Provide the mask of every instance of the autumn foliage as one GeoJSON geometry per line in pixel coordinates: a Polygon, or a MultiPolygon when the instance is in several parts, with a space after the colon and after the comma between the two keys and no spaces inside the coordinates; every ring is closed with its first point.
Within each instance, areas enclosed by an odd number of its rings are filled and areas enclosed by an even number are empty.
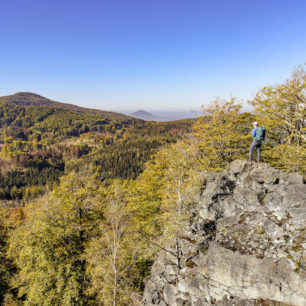
{"type": "MultiPolygon", "coordinates": [[[[69,123],[62,132],[54,126],[52,117],[57,111],[45,111],[41,115],[50,121],[30,125],[29,121],[33,114],[25,109],[4,105],[0,118],[6,135],[3,139],[0,181],[0,198],[8,200],[19,199],[26,206],[22,208],[1,208],[0,214],[0,303],[7,305],[131,305],[131,294],[142,292],[144,279],[148,274],[157,252],[167,252],[174,258],[177,271],[181,268],[179,237],[183,228],[188,224],[198,199],[203,178],[203,171],[221,171],[234,159],[246,159],[252,138],[250,132],[253,120],[266,127],[267,135],[263,147],[263,160],[282,170],[305,173],[305,91],[306,81],[304,69],[298,68],[290,79],[282,84],[262,88],[250,103],[253,108],[250,112],[242,112],[243,104],[235,99],[225,100],[217,99],[203,109],[203,114],[191,127],[190,122],[152,123],[138,123],[111,121],[100,125],[98,132],[90,123],[91,114],[75,114],[71,118],[67,110],[61,114],[65,120],[72,120],[75,131],[69,130],[69,123]],[[22,129],[10,130],[10,121],[16,125],[21,124],[22,129]],[[84,130],[81,138],[69,134],[79,133],[84,130]],[[5,167],[4,159],[10,161],[5,167]],[[65,167],[59,168],[61,162],[65,167]]],[[[40,114],[34,109],[35,119],[40,114]]]]}

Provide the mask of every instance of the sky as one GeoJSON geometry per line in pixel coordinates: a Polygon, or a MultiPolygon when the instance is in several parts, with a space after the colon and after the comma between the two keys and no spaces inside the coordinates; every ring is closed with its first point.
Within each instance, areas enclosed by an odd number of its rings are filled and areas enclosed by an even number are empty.
{"type": "Polygon", "coordinates": [[[288,78],[296,66],[306,63],[306,0],[124,0],[0,0],[0,96],[22,91],[33,92],[58,101],[107,110],[196,110],[218,97],[228,99],[233,96],[243,100],[251,99],[262,86],[278,84],[288,78]]]}

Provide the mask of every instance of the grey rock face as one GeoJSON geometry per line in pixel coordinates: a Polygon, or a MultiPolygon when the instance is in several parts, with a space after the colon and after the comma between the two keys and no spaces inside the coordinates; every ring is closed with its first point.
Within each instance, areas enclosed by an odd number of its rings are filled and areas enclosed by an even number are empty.
{"type": "Polygon", "coordinates": [[[146,285],[142,305],[188,305],[192,306],[213,305],[306,305],[306,185],[301,175],[289,174],[276,170],[265,164],[236,160],[222,173],[206,173],[204,186],[193,223],[180,237],[181,253],[181,270],[175,265],[176,259],[162,252],[153,265],[151,274],[145,281],[146,285]]]}

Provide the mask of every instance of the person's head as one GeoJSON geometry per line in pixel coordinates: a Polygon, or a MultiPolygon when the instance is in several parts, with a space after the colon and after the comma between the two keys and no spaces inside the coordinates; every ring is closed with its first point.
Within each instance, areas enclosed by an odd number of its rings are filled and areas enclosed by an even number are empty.
{"type": "Polygon", "coordinates": [[[258,127],[258,122],[253,122],[253,124],[252,124],[254,128],[258,127]]]}

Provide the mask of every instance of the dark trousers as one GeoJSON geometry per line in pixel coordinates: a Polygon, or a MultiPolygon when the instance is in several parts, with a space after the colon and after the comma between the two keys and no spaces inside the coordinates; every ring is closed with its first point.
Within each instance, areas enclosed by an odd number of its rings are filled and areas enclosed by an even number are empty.
{"type": "Polygon", "coordinates": [[[259,162],[261,155],[261,142],[256,140],[254,140],[251,145],[250,147],[249,156],[249,160],[253,159],[252,158],[252,153],[255,147],[256,149],[257,147],[257,159],[259,162]]]}

